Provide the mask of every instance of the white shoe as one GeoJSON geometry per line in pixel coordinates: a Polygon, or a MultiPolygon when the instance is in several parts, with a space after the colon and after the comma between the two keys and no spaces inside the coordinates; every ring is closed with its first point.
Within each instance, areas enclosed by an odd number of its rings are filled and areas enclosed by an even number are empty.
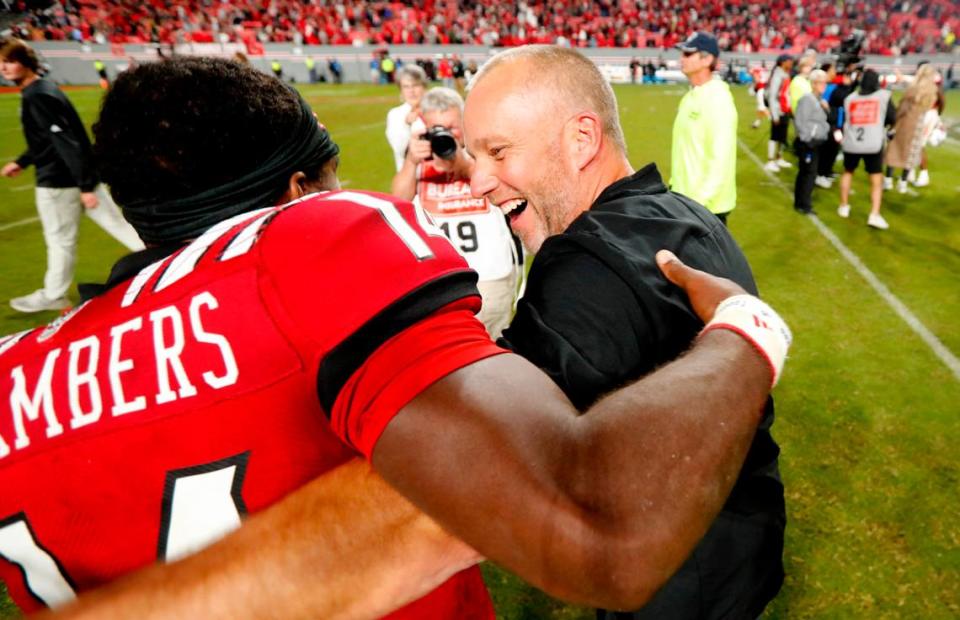
{"type": "Polygon", "coordinates": [[[848,218],[850,213],[851,208],[850,205],[840,205],[837,210],[838,215],[842,218],[848,218]]]}
{"type": "Polygon", "coordinates": [[[832,181],[829,177],[821,176],[817,176],[815,180],[815,185],[822,188],[826,189],[830,189],[832,186],[832,181]]]}
{"type": "Polygon", "coordinates": [[[915,182],[917,178],[916,171],[915,169],[910,169],[906,178],[907,182],[911,183],[915,182]]]}
{"type": "Polygon", "coordinates": [[[768,172],[777,173],[780,169],[776,161],[770,160],[764,166],[764,170],[768,172]]]}
{"type": "Polygon", "coordinates": [[[889,227],[889,225],[885,219],[879,213],[869,215],[867,222],[868,226],[882,230],[887,230],[889,227]]]}
{"type": "Polygon", "coordinates": [[[929,174],[927,170],[922,169],[917,176],[913,184],[917,187],[924,187],[930,184],[929,174]]]}
{"type": "Polygon", "coordinates": [[[58,299],[49,300],[42,289],[25,296],[14,298],[10,300],[10,306],[15,310],[26,313],[31,313],[54,310],[63,310],[71,306],[70,302],[65,296],[58,299]]]}
{"type": "Polygon", "coordinates": [[[761,123],[759,119],[756,120],[755,119],[751,125],[752,130],[753,129],[755,129],[759,128],[761,123]]]}
{"type": "Polygon", "coordinates": [[[789,162],[781,157],[780,159],[776,160],[776,164],[781,168],[790,168],[794,166],[789,162]]]}
{"type": "Polygon", "coordinates": [[[886,175],[883,179],[883,190],[888,191],[893,190],[894,185],[892,177],[886,177],[886,175]]]}
{"type": "Polygon", "coordinates": [[[902,194],[906,194],[908,189],[908,185],[906,180],[900,179],[897,184],[897,189],[898,193],[902,194]]]}

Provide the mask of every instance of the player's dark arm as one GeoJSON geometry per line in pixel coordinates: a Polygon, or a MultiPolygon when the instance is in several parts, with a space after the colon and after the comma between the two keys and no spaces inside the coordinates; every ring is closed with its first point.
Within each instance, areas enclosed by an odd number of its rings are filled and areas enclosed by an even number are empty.
{"type": "Polygon", "coordinates": [[[48,620],[168,620],[191,618],[234,620],[239,618],[330,619],[379,617],[429,592],[456,572],[476,562],[480,557],[464,544],[451,537],[384,482],[365,462],[356,459],[313,481],[274,506],[247,519],[239,530],[202,552],[172,564],[158,564],[89,594],[55,614],[42,614],[48,620]]]}
{"type": "Polygon", "coordinates": [[[374,450],[373,464],[392,485],[481,553],[547,591],[568,600],[611,608],[639,608],[688,556],[722,506],[740,470],[769,391],[770,367],[751,345],[730,331],[706,333],[686,356],[642,380],[601,400],[580,417],[552,382],[528,362],[515,355],[497,355],[454,372],[427,389],[389,423],[374,450]]]}

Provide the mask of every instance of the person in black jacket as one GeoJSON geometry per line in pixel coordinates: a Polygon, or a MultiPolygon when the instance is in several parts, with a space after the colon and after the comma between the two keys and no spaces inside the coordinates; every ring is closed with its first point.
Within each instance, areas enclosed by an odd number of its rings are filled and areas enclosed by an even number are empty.
{"type": "Polygon", "coordinates": [[[39,59],[32,49],[21,41],[13,39],[0,44],[0,73],[22,89],[21,119],[28,150],[1,168],[0,176],[15,177],[32,164],[36,169],[36,203],[47,249],[47,268],[42,288],[28,295],[12,299],[9,305],[19,312],[35,312],[47,310],[61,310],[71,305],[66,295],[73,277],[80,217],[84,211],[106,231],[131,250],[143,249],[143,244],[106,192],[98,188],[98,178],[94,167],[90,142],[84,126],[75,109],[63,93],[50,81],[39,77],[39,59]]]}
{"type": "MultiPolygon", "coordinates": [[[[699,203],[667,189],[653,163],[635,172],[628,160],[614,94],[593,63],[575,51],[549,46],[530,46],[506,51],[487,62],[474,79],[465,107],[466,144],[476,160],[471,182],[474,195],[486,197],[508,215],[512,229],[536,256],[514,320],[499,342],[542,368],[582,412],[611,389],[650,372],[688,349],[702,326],[688,302],[658,273],[653,258],[659,247],[671,250],[689,265],[732,279],[751,292],[757,292],[748,262],[725,226],[699,203]]],[[[785,518],[784,492],[778,471],[779,448],[769,432],[774,416],[772,399],[767,401],[763,419],[730,497],[690,557],[644,608],[632,613],[598,611],[599,618],[756,618],[779,590],[783,579],[782,555],[785,518]]],[[[690,433],[712,433],[709,428],[690,428],[690,433]]],[[[644,480],[637,480],[636,493],[644,493],[644,480]]],[[[637,571],[643,570],[646,558],[637,557],[637,571]]]]}

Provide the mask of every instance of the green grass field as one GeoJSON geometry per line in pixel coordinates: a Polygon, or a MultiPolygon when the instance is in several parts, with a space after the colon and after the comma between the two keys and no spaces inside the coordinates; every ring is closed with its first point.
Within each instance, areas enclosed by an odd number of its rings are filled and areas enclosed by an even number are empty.
{"type": "MultiPolygon", "coordinates": [[[[951,370],[831,244],[813,221],[792,211],[793,170],[781,172],[777,181],[765,175],[750,154],[765,160],[767,129],[751,130],[753,103],[745,89],[736,89],[740,118],[738,165],[739,199],[729,225],[752,263],[764,296],[786,317],[796,336],[791,358],[776,394],[778,419],[773,431],[782,448],[781,467],[787,491],[789,520],[785,556],[787,579],[766,618],[960,618],[960,458],[953,452],[960,443],[960,377],[951,370]]],[[[883,211],[892,228],[884,233],[866,227],[868,190],[864,171],[856,174],[850,220],[837,217],[838,190],[815,189],[815,206],[823,223],[954,356],[960,356],[960,275],[960,125],[945,144],[929,151],[932,185],[907,195],[886,193],[883,211]]],[[[341,178],[346,187],[387,191],[393,163],[383,133],[386,110],[398,102],[394,88],[359,85],[305,87],[305,94],[342,148],[341,178]]],[[[35,290],[43,279],[45,251],[33,204],[33,177],[32,172],[0,182],[0,333],[11,333],[52,319],[55,314],[20,316],[6,305],[8,298],[35,290]]],[[[653,160],[669,175],[670,127],[683,86],[625,86],[616,88],[634,167],[653,160]]],[[[560,605],[492,566],[486,570],[501,618],[593,618],[591,611],[560,605]]],[[[82,227],[77,274],[78,281],[101,281],[123,249],[88,221],[82,227]]],[[[0,161],[8,161],[22,150],[17,94],[0,94],[0,161]]],[[[100,91],[82,90],[68,93],[88,123],[96,116],[100,91]]],[[[960,94],[950,93],[946,120],[960,119],[960,94]]],[[[17,612],[0,597],[0,618],[17,612]]]]}

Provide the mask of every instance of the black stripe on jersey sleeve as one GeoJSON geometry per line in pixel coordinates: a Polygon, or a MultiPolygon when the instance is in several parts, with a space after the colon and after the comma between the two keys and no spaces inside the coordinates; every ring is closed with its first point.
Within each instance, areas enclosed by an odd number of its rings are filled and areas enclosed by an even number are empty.
{"type": "Polygon", "coordinates": [[[329,352],[320,363],[317,375],[317,390],[320,402],[325,414],[329,417],[339,393],[349,379],[382,344],[405,329],[427,317],[446,305],[472,295],[480,295],[477,287],[478,275],[473,271],[461,271],[436,278],[402,297],[380,312],[329,352]]]}

